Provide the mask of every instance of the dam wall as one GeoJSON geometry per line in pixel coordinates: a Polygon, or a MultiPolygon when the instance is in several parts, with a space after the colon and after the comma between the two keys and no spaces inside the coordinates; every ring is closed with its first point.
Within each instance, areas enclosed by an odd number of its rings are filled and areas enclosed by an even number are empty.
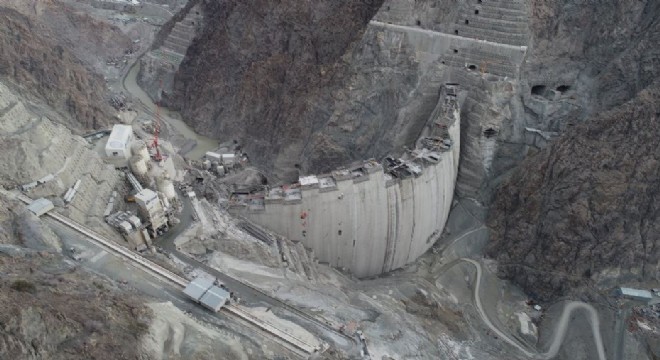
{"type": "Polygon", "coordinates": [[[399,268],[415,260],[430,248],[441,234],[450,211],[458,169],[460,146],[460,115],[455,95],[442,96],[415,148],[399,158],[388,157],[381,163],[371,160],[323,175],[301,177],[297,184],[272,188],[256,193],[233,193],[229,208],[232,214],[242,216],[272,231],[311,248],[318,259],[335,267],[346,269],[358,277],[374,276],[399,268]]]}

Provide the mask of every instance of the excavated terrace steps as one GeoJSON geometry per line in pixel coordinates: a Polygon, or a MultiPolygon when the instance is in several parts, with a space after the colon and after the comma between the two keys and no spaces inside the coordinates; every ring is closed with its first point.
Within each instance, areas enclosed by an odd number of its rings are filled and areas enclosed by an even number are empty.
{"type": "Polygon", "coordinates": [[[177,48],[178,49],[183,49],[183,53],[185,54],[190,43],[190,42],[184,39],[178,38],[174,36],[170,36],[165,42],[165,43],[168,47],[172,46],[177,48]]]}
{"type": "Polygon", "coordinates": [[[518,1],[494,0],[486,0],[477,6],[487,7],[491,7],[505,10],[520,11],[524,11],[525,7],[525,3],[518,1]]]}
{"type": "Polygon", "coordinates": [[[400,4],[398,3],[394,3],[396,4],[386,5],[391,7],[390,8],[389,10],[386,10],[386,14],[388,18],[400,19],[408,17],[410,13],[409,8],[410,10],[410,5],[408,4],[401,4],[401,6],[396,6],[400,4]]]}
{"type": "Polygon", "coordinates": [[[170,37],[164,43],[162,47],[163,50],[166,50],[177,55],[184,56],[186,53],[189,46],[189,44],[187,43],[182,43],[180,40],[174,39],[170,37]]]}
{"type": "Polygon", "coordinates": [[[97,200],[107,198],[116,184],[116,178],[112,171],[105,166],[99,173],[98,177],[94,177],[92,172],[86,172],[77,177],[81,180],[81,185],[73,200],[71,206],[88,215],[98,217],[102,216],[104,209],[103,202],[97,200]]]}
{"type": "Polygon", "coordinates": [[[187,48],[187,46],[181,45],[174,42],[168,36],[168,38],[165,42],[163,47],[168,50],[182,56],[186,54],[187,48]]]}
{"type": "Polygon", "coordinates": [[[489,1],[461,8],[459,18],[457,21],[455,30],[458,30],[458,35],[478,39],[486,40],[500,43],[516,45],[526,45],[528,40],[528,29],[525,5],[517,0],[512,1],[489,1]],[[479,15],[473,12],[478,9],[479,15]],[[464,23],[467,19],[468,24],[464,23]]]}
{"type": "Polygon", "coordinates": [[[527,45],[527,34],[514,34],[470,27],[467,25],[458,25],[458,29],[459,31],[458,36],[468,37],[480,40],[484,40],[498,43],[523,46],[527,45]]]}
{"type": "Polygon", "coordinates": [[[461,14],[463,20],[468,19],[472,21],[471,19],[497,20],[516,23],[527,23],[527,18],[526,12],[522,11],[516,11],[515,13],[507,12],[500,12],[492,8],[485,9],[475,8],[470,12],[466,12],[461,14]],[[474,10],[479,10],[479,14],[474,14],[474,10]]]}
{"type": "Polygon", "coordinates": [[[190,28],[177,24],[173,29],[169,35],[178,37],[187,41],[191,41],[194,37],[194,28],[190,28]]]}
{"type": "Polygon", "coordinates": [[[165,40],[162,47],[163,50],[168,50],[173,53],[182,57],[186,54],[187,50],[191,43],[195,35],[195,29],[201,20],[202,16],[196,14],[199,10],[195,8],[192,8],[185,18],[175,24],[165,40]]]}
{"type": "Polygon", "coordinates": [[[509,15],[524,16],[528,13],[527,12],[525,6],[521,6],[517,8],[511,8],[501,7],[495,4],[491,3],[484,3],[476,5],[473,9],[478,9],[483,12],[489,14],[509,16],[509,15]]]}
{"type": "Polygon", "coordinates": [[[167,58],[167,60],[171,62],[176,64],[180,64],[183,60],[184,59],[184,55],[179,54],[175,52],[164,47],[162,47],[159,49],[154,51],[154,56],[159,56],[162,58],[167,58]]]}
{"type": "Polygon", "coordinates": [[[498,24],[494,25],[490,25],[485,23],[475,22],[470,22],[470,24],[457,24],[458,26],[459,34],[464,34],[469,33],[474,30],[482,30],[483,34],[480,36],[495,38],[500,36],[506,38],[510,37],[523,39],[527,38],[527,31],[523,28],[517,29],[513,29],[509,26],[498,24]]]}
{"type": "Polygon", "coordinates": [[[524,22],[516,22],[485,18],[481,17],[482,18],[474,18],[468,19],[470,24],[464,24],[464,25],[472,27],[498,31],[501,32],[505,32],[515,34],[527,34],[527,24],[524,22]]]}
{"type": "MultiPolygon", "coordinates": [[[[32,116],[28,112],[27,110],[21,102],[17,102],[4,114],[3,119],[11,119],[11,123],[9,123],[10,127],[12,124],[15,130],[8,132],[12,134],[15,133],[24,127],[31,124],[33,120],[32,116]]],[[[9,107],[9,103],[5,108],[6,109],[9,107]]]]}

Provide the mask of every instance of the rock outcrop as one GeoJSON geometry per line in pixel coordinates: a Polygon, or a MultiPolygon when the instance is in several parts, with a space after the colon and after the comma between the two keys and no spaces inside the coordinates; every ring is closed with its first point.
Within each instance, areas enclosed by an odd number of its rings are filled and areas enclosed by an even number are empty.
{"type": "Polygon", "coordinates": [[[658,116],[660,112],[660,86],[656,84],[641,92],[634,99],[613,110],[597,114],[583,124],[576,126],[546,149],[524,161],[511,177],[498,191],[491,210],[490,226],[493,231],[487,254],[497,259],[500,275],[517,282],[529,293],[543,300],[551,300],[570,293],[572,289],[585,285],[594,285],[600,287],[613,286],[622,281],[657,281],[660,273],[660,167],[660,129],[658,116]]]}
{"type": "Polygon", "coordinates": [[[64,262],[60,255],[46,252],[32,252],[28,249],[17,248],[10,256],[3,247],[0,252],[0,321],[0,359],[108,359],[112,358],[139,359],[141,339],[149,327],[150,319],[150,310],[144,306],[140,298],[116,287],[106,280],[80,270],[64,262]]]}
{"type": "MultiPolygon", "coordinates": [[[[364,11],[333,11],[342,15],[332,19],[319,15],[346,5],[342,2],[322,2],[264,5],[257,1],[240,4],[231,1],[201,2],[207,22],[189,49],[174,82],[172,103],[197,130],[227,140],[238,139],[257,166],[279,179],[291,179],[302,173],[320,173],[356,160],[383,155],[411,145],[437,99],[437,89],[446,81],[458,82],[466,93],[462,97],[461,161],[456,193],[489,204],[498,185],[529,155],[545,148],[564,132],[632,99],[659,75],[660,44],[657,2],[628,0],[596,2],[569,0],[492,0],[481,2],[456,2],[445,0],[386,0],[381,4],[359,2],[350,7],[364,11]],[[332,41],[318,36],[333,33],[332,41]]],[[[490,255],[499,256],[494,246],[490,255]]]]}
{"type": "MultiPolygon", "coordinates": [[[[186,119],[193,119],[192,124],[198,132],[242,140],[254,160],[259,161],[268,170],[278,169],[283,177],[295,177],[297,167],[303,166],[301,155],[306,151],[322,158],[326,163],[310,161],[320,167],[331,168],[351,157],[353,149],[345,149],[334,138],[322,135],[319,130],[327,126],[333,110],[326,105],[335,101],[334,97],[348,94],[333,94],[333,90],[343,86],[346,78],[351,46],[361,38],[368,22],[378,9],[382,1],[327,1],[303,2],[295,1],[273,2],[260,0],[248,1],[221,0],[201,2],[205,17],[205,27],[189,49],[175,80],[174,88],[176,101],[173,105],[181,109],[186,119]]],[[[362,112],[381,111],[371,105],[372,101],[363,97],[362,112]]]]}
{"type": "MultiPolygon", "coordinates": [[[[88,15],[75,13],[58,1],[48,1],[34,0],[24,1],[10,0],[0,5],[0,78],[11,82],[24,91],[26,95],[30,95],[44,101],[67,119],[77,120],[69,124],[76,128],[98,128],[111,123],[112,110],[104,100],[105,84],[101,76],[93,74],[74,53],[76,48],[80,54],[89,53],[90,45],[101,46],[111,39],[93,39],[93,36],[84,37],[85,41],[74,34],[108,34],[112,31],[98,31],[99,24],[90,19],[88,15]],[[71,31],[67,34],[57,27],[66,27],[65,23],[75,24],[79,32],[71,31]]],[[[126,41],[125,37],[118,36],[112,41],[126,41]]]]}
{"type": "MultiPolygon", "coordinates": [[[[608,1],[601,3],[570,1],[531,1],[530,26],[532,37],[529,57],[522,75],[520,98],[524,113],[511,123],[523,132],[509,141],[500,141],[494,163],[500,174],[516,166],[524,155],[553,145],[529,159],[509,177],[496,195],[490,213],[493,238],[487,253],[500,261],[500,274],[511,279],[539,298],[551,300],[585,285],[613,286],[617,281],[650,279],[658,275],[658,238],[653,231],[658,219],[653,201],[658,174],[655,163],[658,159],[657,84],[650,85],[660,74],[660,23],[657,16],[660,12],[660,4],[652,1],[608,1]],[[551,140],[561,133],[567,133],[554,144],[551,140]]],[[[498,181],[490,181],[492,189],[498,181]]]]}

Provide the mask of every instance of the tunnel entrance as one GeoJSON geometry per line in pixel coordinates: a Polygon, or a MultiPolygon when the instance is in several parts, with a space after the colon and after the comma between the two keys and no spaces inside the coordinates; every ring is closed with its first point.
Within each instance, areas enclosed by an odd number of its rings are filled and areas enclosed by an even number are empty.
{"type": "Polygon", "coordinates": [[[468,67],[469,70],[473,71],[477,69],[477,66],[473,64],[470,64],[468,67]]]}
{"type": "Polygon", "coordinates": [[[495,129],[491,128],[486,128],[488,129],[484,130],[484,136],[487,138],[491,138],[497,134],[497,131],[495,129]]]}
{"type": "Polygon", "coordinates": [[[563,93],[569,90],[570,90],[571,87],[568,85],[561,85],[557,87],[556,90],[557,91],[561,93],[563,93]]]}
{"type": "Polygon", "coordinates": [[[546,86],[544,85],[536,85],[532,87],[531,92],[532,95],[537,95],[542,96],[545,94],[546,90],[546,86]]]}

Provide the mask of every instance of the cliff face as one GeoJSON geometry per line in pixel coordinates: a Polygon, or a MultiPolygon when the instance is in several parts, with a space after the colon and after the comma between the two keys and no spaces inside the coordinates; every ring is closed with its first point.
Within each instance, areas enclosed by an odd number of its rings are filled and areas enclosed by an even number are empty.
{"type": "MultiPolygon", "coordinates": [[[[100,34],[109,32],[98,31],[95,24],[88,16],[68,12],[66,6],[56,1],[49,2],[33,0],[21,2],[12,0],[2,4],[0,8],[0,76],[14,84],[25,93],[43,100],[66,118],[72,117],[76,122],[71,124],[77,129],[81,123],[84,128],[98,128],[111,122],[112,110],[104,100],[105,84],[100,76],[92,74],[72,52],[77,48],[79,53],[90,53],[90,44],[100,44],[95,46],[103,46],[104,40],[91,36],[72,38],[76,32],[87,34],[100,34]],[[68,34],[57,30],[75,23],[77,31],[70,31],[68,34]],[[81,42],[81,38],[88,39],[81,42]]],[[[114,41],[126,40],[119,36],[114,41]]]]}
{"type": "Polygon", "coordinates": [[[266,169],[284,169],[279,175],[290,176],[302,164],[301,155],[308,147],[320,147],[325,159],[331,162],[344,160],[351,157],[330,138],[318,137],[315,132],[326,125],[329,115],[326,106],[333,89],[341,87],[346,75],[349,50],[356,40],[360,39],[367,23],[379,7],[381,1],[328,1],[302,2],[290,0],[278,2],[260,0],[246,1],[225,0],[221,1],[205,1],[201,3],[205,16],[205,27],[191,46],[175,80],[175,104],[198,131],[219,137],[231,137],[242,141],[254,160],[261,161],[266,169]]]}
{"type": "MultiPolygon", "coordinates": [[[[660,3],[649,1],[608,1],[601,3],[532,0],[530,23],[533,35],[532,50],[524,74],[527,86],[521,96],[524,112],[522,125],[549,133],[566,133],[552,145],[526,161],[514,172],[497,192],[490,213],[490,223],[494,234],[487,254],[499,260],[501,275],[511,279],[542,299],[553,299],[583,285],[613,286],[617,281],[651,279],[657,277],[658,265],[657,207],[654,202],[657,197],[658,166],[657,83],[652,84],[660,74],[660,24],[657,19],[660,3]]],[[[548,143],[536,133],[527,133],[521,143],[501,144],[496,162],[513,166],[517,165],[516,149],[541,149],[548,143]],[[501,154],[515,154],[508,158],[501,154]]]]}
{"type": "Polygon", "coordinates": [[[567,294],[573,288],[580,285],[615,286],[614,278],[620,281],[657,280],[660,268],[660,181],[660,130],[658,115],[660,111],[660,88],[657,84],[639,93],[635,99],[614,110],[598,114],[583,124],[575,127],[550,146],[522,163],[507,183],[498,190],[491,211],[490,225],[493,232],[487,253],[498,260],[500,274],[523,286],[528,292],[546,300],[567,294]]]}
{"type": "MultiPolygon", "coordinates": [[[[521,192],[550,193],[554,182],[534,182],[532,175],[507,177],[526,157],[545,150],[557,137],[595,119],[603,119],[635,97],[660,75],[660,48],[659,3],[648,0],[608,0],[596,2],[573,0],[525,0],[470,2],[447,0],[385,0],[375,16],[377,5],[357,4],[341,12],[342,2],[316,2],[305,4],[238,4],[230,1],[204,2],[208,22],[188,52],[175,81],[174,102],[197,130],[226,140],[239,139],[255,162],[261,167],[289,180],[299,173],[322,172],[358,159],[377,158],[412,142],[437,99],[437,90],[444,81],[456,81],[467,94],[462,105],[461,154],[457,194],[489,204],[502,181],[504,188],[495,197],[491,222],[496,234],[488,254],[508,264],[522,264],[529,252],[537,255],[525,265],[501,272],[532,291],[548,297],[556,290],[560,293],[570,287],[570,282],[534,285],[534,277],[556,266],[559,273],[580,274],[574,284],[582,284],[582,275],[607,270],[617,245],[613,242],[602,250],[603,259],[580,254],[582,262],[592,264],[575,267],[567,263],[564,268],[540,255],[550,248],[565,246],[545,234],[541,242],[529,228],[533,218],[550,225],[543,212],[537,218],[521,212],[527,202],[508,203],[518,184],[521,192]],[[519,210],[526,221],[502,223],[506,215],[519,210]],[[365,26],[371,16],[381,23],[365,26]]],[[[552,209],[572,204],[570,198],[558,198],[552,209]]],[[[585,249],[599,246],[597,242],[582,237],[585,249]]],[[[564,227],[575,234],[582,231],[576,222],[564,227]]],[[[587,154],[583,160],[598,163],[598,155],[587,154]]],[[[636,107],[649,105],[638,99],[636,107]]]]}
{"type": "Polygon", "coordinates": [[[657,16],[660,12],[660,4],[653,1],[621,0],[610,0],[601,2],[534,0],[530,4],[531,53],[523,75],[529,87],[524,97],[527,123],[533,126],[537,124],[547,130],[558,131],[564,130],[568,122],[584,120],[594,113],[625,103],[652,82],[658,76],[660,49],[657,45],[660,38],[657,16]]]}

